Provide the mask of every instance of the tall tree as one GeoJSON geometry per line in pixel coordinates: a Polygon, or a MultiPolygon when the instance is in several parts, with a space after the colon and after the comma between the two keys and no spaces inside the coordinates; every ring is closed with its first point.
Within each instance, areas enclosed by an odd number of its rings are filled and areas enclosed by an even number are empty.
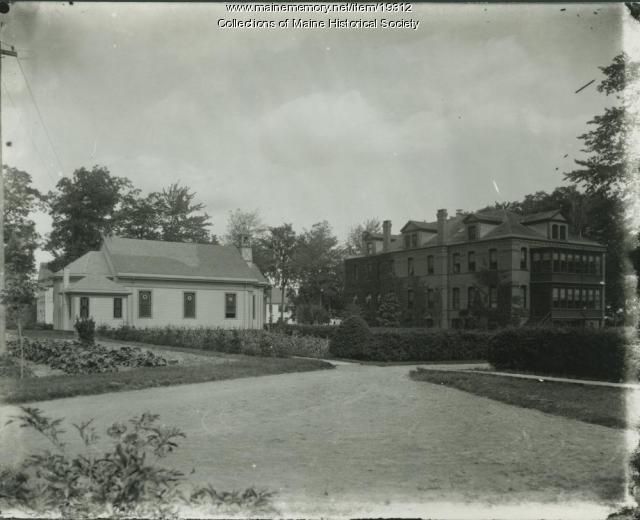
{"type": "Polygon", "coordinates": [[[364,232],[377,233],[381,233],[382,229],[380,221],[376,217],[365,221],[351,228],[348,233],[344,249],[345,254],[349,256],[355,256],[363,253],[362,248],[362,236],[364,232]]]}
{"type": "Polygon", "coordinates": [[[188,186],[180,186],[179,183],[175,183],[159,192],[153,193],[149,196],[150,202],[158,211],[159,223],[159,229],[161,240],[179,242],[209,242],[217,240],[210,233],[208,228],[211,224],[209,215],[203,211],[205,206],[201,203],[195,203],[194,200],[197,194],[192,192],[188,186]]]}
{"type": "MultiPolygon", "coordinates": [[[[33,212],[40,208],[44,197],[32,185],[30,174],[15,168],[5,167],[3,172],[4,194],[3,208],[4,226],[4,239],[5,263],[4,267],[5,281],[0,299],[8,312],[8,317],[17,327],[20,344],[22,348],[22,325],[34,303],[35,284],[34,280],[35,268],[35,261],[34,254],[39,242],[39,236],[35,228],[35,223],[31,217],[33,212]]],[[[23,358],[21,366],[22,373],[24,362],[23,358]]]]}
{"type": "Polygon", "coordinates": [[[581,185],[592,198],[588,226],[592,237],[607,245],[606,275],[607,279],[607,300],[614,309],[625,307],[626,287],[624,275],[631,267],[630,259],[635,262],[636,273],[639,267],[638,232],[631,238],[627,233],[626,210],[636,203],[637,193],[628,186],[635,186],[640,174],[640,164],[633,148],[631,137],[638,123],[637,100],[637,89],[640,78],[640,63],[632,62],[625,53],[615,57],[611,65],[600,68],[605,77],[597,87],[598,91],[603,93],[613,100],[613,104],[587,123],[591,128],[578,138],[583,141],[587,158],[576,160],[577,168],[565,174],[565,178],[581,185]]]}
{"type": "Polygon", "coordinates": [[[244,211],[239,209],[229,212],[227,223],[227,230],[224,238],[224,242],[229,245],[240,246],[240,237],[245,236],[252,242],[255,242],[261,238],[267,230],[257,209],[252,211],[244,211]]]}
{"type": "Polygon", "coordinates": [[[343,267],[344,251],[338,245],[338,241],[327,221],[323,221],[315,224],[300,235],[295,253],[294,262],[299,284],[298,293],[296,297],[296,307],[303,305],[319,304],[327,309],[334,309],[342,304],[341,297],[344,278],[343,267]]]}
{"type": "Polygon", "coordinates": [[[139,189],[133,189],[123,195],[122,200],[115,219],[116,221],[113,231],[118,235],[127,238],[154,240],[161,240],[162,237],[160,227],[161,209],[154,194],[141,198],[139,189]]]}
{"type": "Polygon", "coordinates": [[[51,264],[51,269],[55,271],[89,251],[96,249],[100,246],[102,234],[111,234],[114,224],[114,215],[125,191],[133,187],[128,179],[114,176],[104,167],[95,166],[90,170],[83,168],[76,170],[71,178],[65,177],[58,181],[55,192],[50,192],[47,196],[49,204],[49,212],[53,220],[51,232],[44,248],[53,254],[54,260],[51,264]]]}
{"type": "Polygon", "coordinates": [[[287,291],[295,281],[294,256],[297,245],[297,238],[291,224],[284,224],[277,227],[270,227],[263,237],[259,240],[254,248],[254,261],[261,270],[281,292],[281,321],[284,322],[284,304],[287,291]]]}

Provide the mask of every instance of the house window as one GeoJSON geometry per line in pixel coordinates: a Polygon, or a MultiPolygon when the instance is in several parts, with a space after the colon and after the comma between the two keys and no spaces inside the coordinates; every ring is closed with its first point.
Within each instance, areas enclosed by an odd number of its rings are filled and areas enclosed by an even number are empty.
{"type": "Polygon", "coordinates": [[[553,272],[560,272],[560,256],[559,252],[555,251],[553,253],[553,272]]]}
{"type": "Polygon", "coordinates": [[[152,298],[151,291],[143,290],[145,291],[139,291],[139,296],[138,300],[139,306],[139,318],[152,318],[152,298]]]}
{"type": "Polygon", "coordinates": [[[471,273],[472,272],[476,270],[475,252],[471,251],[468,254],[468,269],[471,273]]]}
{"type": "Polygon", "coordinates": [[[567,307],[570,308],[574,308],[575,304],[577,303],[575,300],[575,292],[574,288],[568,288],[567,291],[567,307]]]}
{"type": "Polygon", "coordinates": [[[566,253],[561,253],[560,256],[560,271],[562,272],[566,272],[567,270],[567,257],[566,253]]]}
{"type": "Polygon", "coordinates": [[[89,298],[87,297],[80,297],[80,318],[88,318],[89,316],[89,298]]]}
{"type": "Polygon", "coordinates": [[[541,270],[541,257],[540,253],[536,252],[534,252],[532,256],[532,268],[533,272],[540,272],[541,270]]]}
{"type": "Polygon", "coordinates": [[[567,307],[567,292],[566,288],[560,288],[560,297],[559,295],[560,303],[560,307],[564,307],[563,308],[567,307]]]}
{"type": "Polygon", "coordinates": [[[600,255],[596,255],[595,258],[595,274],[601,275],[601,257],[600,255]]]}
{"type": "Polygon", "coordinates": [[[414,263],[413,258],[408,258],[407,261],[408,276],[413,276],[414,274],[414,263]]]}
{"type": "Polygon", "coordinates": [[[557,224],[553,224],[552,227],[552,239],[558,239],[558,226],[557,224]]]}
{"type": "Polygon", "coordinates": [[[527,269],[527,248],[523,246],[520,250],[520,269],[525,270],[527,269]]]}
{"type": "Polygon", "coordinates": [[[469,225],[467,229],[468,233],[468,240],[476,240],[477,238],[477,226],[475,225],[469,225]]]}
{"type": "Polygon", "coordinates": [[[409,249],[410,248],[410,244],[411,238],[408,234],[404,236],[404,241],[405,249],[409,249]]]}
{"type": "Polygon", "coordinates": [[[237,310],[237,295],[234,293],[225,293],[225,318],[229,319],[236,318],[237,310]]]}
{"type": "Polygon", "coordinates": [[[471,308],[475,303],[476,295],[477,295],[476,291],[476,287],[472,286],[468,287],[467,302],[467,308],[471,308]]]}
{"type": "Polygon", "coordinates": [[[544,251],[542,255],[542,271],[545,272],[551,272],[551,260],[552,256],[550,251],[544,251]]]}
{"type": "Polygon", "coordinates": [[[367,242],[366,246],[367,248],[367,255],[372,255],[373,253],[373,243],[371,242],[367,242]]]}
{"type": "Polygon", "coordinates": [[[256,295],[254,294],[252,294],[252,319],[256,320],[256,295]]]}
{"type": "Polygon", "coordinates": [[[601,288],[596,288],[595,291],[595,308],[599,310],[601,309],[601,288]]]}
{"type": "Polygon", "coordinates": [[[490,249],[489,252],[489,268],[492,270],[497,270],[498,267],[497,262],[497,250],[495,249],[490,249]]]}
{"type": "Polygon", "coordinates": [[[455,287],[453,288],[452,289],[452,307],[455,311],[456,310],[460,308],[460,289],[456,287],[455,287]]]}
{"type": "Polygon", "coordinates": [[[566,240],[567,236],[567,227],[565,226],[561,226],[560,229],[560,239],[562,240],[566,240]]]}
{"type": "Polygon", "coordinates": [[[430,274],[434,274],[434,257],[431,255],[427,257],[427,273],[430,274]]]}
{"type": "Polygon", "coordinates": [[[588,260],[589,258],[589,273],[592,274],[596,274],[595,257],[594,255],[589,255],[588,260]]]}
{"type": "Polygon", "coordinates": [[[184,295],[183,310],[183,314],[184,318],[196,318],[196,296],[195,292],[185,292],[184,295]]]}
{"type": "Polygon", "coordinates": [[[524,286],[520,286],[520,290],[521,306],[524,309],[528,308],[527,307],[527,285],[522,285],[524,286]]]}
{"type": "Polygon", "coordinates": [[[409,309],[413,309],[414,303],[414,291],[410,289],[407,292],[407,308],[409,309]]]}
{"type": "Polygon", "coordinates": [[[552,289],[552,293],[553,307],[555,308],[559,307],[559,289],[555,287],[552,289]]]}
{"type": "Polygon", "coordinates": [[[460,254],[458,253],[454,253],[453,256],[453,273],[460,273],[460,254]]]}
{"type": "Polygon", "coordinates": [[[411,247],[415,248],[416,247],[418,246],[418,237],[417,233],[412,233],[411,238],[411,247]]]}
{"type": "Polygon", "coordinates": [[[567,272],[571,273],[575,272],[574,254],[570,253],[567,256],[567,272]]]}
{"type": "Polygon", "coordinates": [[[427,306],[430,310],[431,309],[434,307],[434,294],[433,289],[429,288],[428,290],[427,288],[427,306]]]}
{"type": "Polygon", "coordinates": [[[595,293],[594,289],[588,289],[588,298],[587,309],[591,309],[595,308],[595,293]]]}
{"type": "Polygon", "coordinates": [[[113,318],[122,318],[122,298],[120,297],[115,297],[113,300],[113,318]]]}
{"type": "Polygon", "coordinates": [[[489,302],[490,308],[497,308],[497,289],[494,285],[489,288],[489,302]]]}

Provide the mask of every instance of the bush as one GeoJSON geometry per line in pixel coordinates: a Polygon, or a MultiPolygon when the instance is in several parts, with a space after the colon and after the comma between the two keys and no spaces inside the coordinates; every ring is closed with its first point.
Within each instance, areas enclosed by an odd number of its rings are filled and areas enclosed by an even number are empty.
{"type": "Polygon", "coordinates": [[[544,328],[516,328],[502,330],[494,334],[488,350],[488,361],[497,369],[509,369],[543,374],[614,381],[625,380],[626,340],[623,329],[566,329],[544,328]]]}
{"type": "Polygon", "coordinates": [[[99,336],[126,341],[131,341],[182,348],[187,348],[253,356],[274,357],[299,356],[308,357],[326,357],[328,353],[328,341],[320,338],[300,335],[292,332],[288,334],[277,331],[269,331],[253,329],[244,330],[238,329],[204,328],[188,328],[170,327],[137,329],[133,327],[125,326],[117,329],[101,326],[98,330],[99,336]]]}
{"type": "Polygon", "coordinates": [[[92,344],[94,343],[95,335],[95,322],[92,318],[88,317],[89,318],[77,318],[75,322],[74,327],[78,334],[80,340],[85,343],[92,344]]]}
{"type": "Polygon", "coordinates": [[[182,503],[209,511],[214,508],[215,513],[263,515],[272,515],[277,512],[271,505],[272,492],[248,489],[243,492],[218,492],[211,485],[195,488],[187,484],[185,475],[174,469],[162,467],[159,463],[167,454],[178,448],[177,440],[186,436],[178,429],[157,424],[159,416],[145,413],[124,423],[115,423],[105,431],[112,444],[111,449],[103,454],[96,449],[97,433],[91,425],[93,419],[79,425],[73,424],[86,449],[86,453],[69,454],[62,439],[61,419],[48,419],[38,408],[21,407],[23,414],[8,421],[36,430],[48,440],[53,449],[30,455],[19,467],[0,470],[0,499],[10,507],[16,507],[31,515],[58,513],[64,518],[177,518],[177,506],[182,503]]]}
{"type": "Polygon", "coordinates": [[[285,325],[279,325],[274,328],[275,331],[282,332],[283,334],[303,336],[310,336],[319,338],[330,339],[339,327],[330,325],[317,325],[295,324],[287,324],[285,325]]]}
{"type": "Polygon", "coordinates": [[[373,342],[373,337],[368,325],[364,319],[358,316],[350,316],[343,321],[338,327],[329,344],[329,351],[333,356],[345,358],[362,359],[366,359],[368,350],[373,342]]]}

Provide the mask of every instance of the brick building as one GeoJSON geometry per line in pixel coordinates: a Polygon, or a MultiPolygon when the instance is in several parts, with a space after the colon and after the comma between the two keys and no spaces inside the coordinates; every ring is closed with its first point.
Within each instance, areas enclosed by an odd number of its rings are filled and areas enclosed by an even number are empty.
{"type": "Polygon", "coordinates": [[[458,212],[449,218],[446,210],[440,209],[434,222],[408,221],[396,236],[391,233],[391,221],[384,221],[382,234],[364,233],[362,239],[363,256],[346,259],[345,294],[364,309],[366,315],[373,317],[383,296],[391,291],[396,293],[402,307],[402,324],[448,328],[472,326],[478,315],[483,315],[492,324],[497,316],[509,317],[509,322],[577,325],[597,327],[602,326],[604,317],[604,278],[605,246],[571,234],[566,220],[559,210],[521,216],[505,210],[491,210],[473,213],[458,212]]]}

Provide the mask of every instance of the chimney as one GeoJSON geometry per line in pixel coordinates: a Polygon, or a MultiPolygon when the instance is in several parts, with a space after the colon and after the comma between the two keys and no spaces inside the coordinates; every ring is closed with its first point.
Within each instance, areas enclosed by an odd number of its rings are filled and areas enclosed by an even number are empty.
{"type": "Polygon", "coordinates": [[[70,277],[69,267],[65,267],[63,270],[63,288],[64,290],[68,289],[69,285],[70,277]]]}
{"type": "Polygon", "coordinates": [[[447,209],[439,209],[437,212],[437,244],[440,245],[444,244],[445,225],[447,218],[447,209]]]}
{"type": "Polygon", "coordinates": [[[387,220],[383,221],[383,252],[388,252],[390,247],[391,233],[391,222],[390,220],[387,220]]]}
{"type": "Polygon", "coordinates": [[[251,267],[253,265],[252,250],[250,244],[248,235],[240,235],[240,245],[239,250],[243,258],[247,264],[251,267]]]}

